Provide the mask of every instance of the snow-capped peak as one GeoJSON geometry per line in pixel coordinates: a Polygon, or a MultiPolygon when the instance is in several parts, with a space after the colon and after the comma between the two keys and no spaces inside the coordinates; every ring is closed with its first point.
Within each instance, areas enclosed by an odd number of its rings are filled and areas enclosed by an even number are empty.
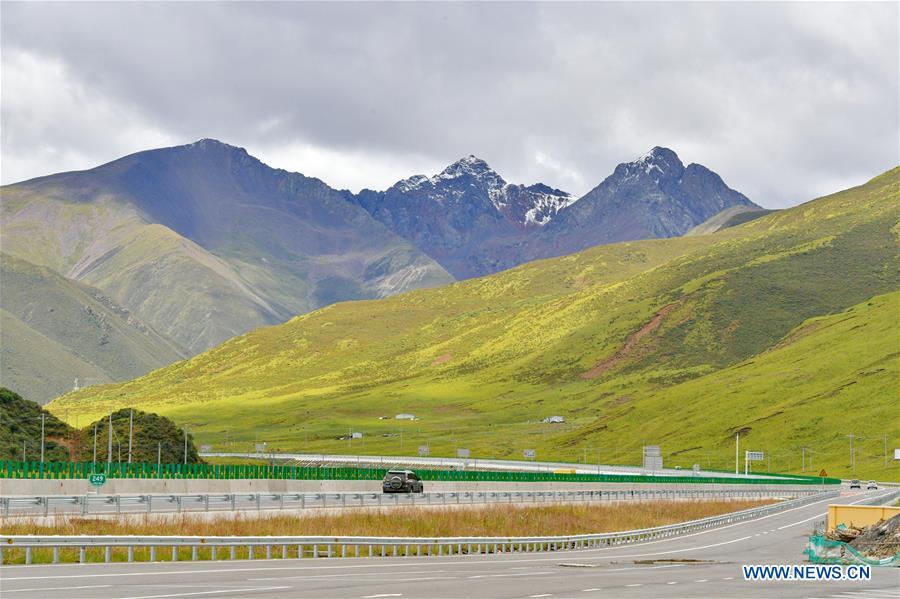
{"type": "Polygon", "coordinates": [[[651,176],[657,183],[660,177],[674,175],[678,177],[685,167],[675,152],[665,147],[656,146],[632,162],[620,165],[624,170],[625,180],[634,179],[641,172],[651,176]]]}
{"type": "Polygon", "coordinates": [[[483,160],[473,155],[468,155],[451,164],[438,174],[431,176],[415,175],[393,185],[392,190],[404,193],[425,193],[430,200],[449,207],[459,202],[472,202],[487,196],[494,209],[518,226],[526,229],[544,226],[562,209],[576,201],[577,197],[542,184],[536,184],[528,187],[508,183],[483,160]]]}

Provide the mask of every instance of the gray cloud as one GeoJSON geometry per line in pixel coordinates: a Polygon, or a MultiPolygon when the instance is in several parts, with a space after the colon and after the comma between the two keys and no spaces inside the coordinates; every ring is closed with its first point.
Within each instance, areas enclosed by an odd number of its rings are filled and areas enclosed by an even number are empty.
{"type": "Polygon", "coordinates": [[[317,176],[338,187],[383,187],[409,174],[433,172],[462,155],[478,153],[510,181],[543,182],[580,194],[597,184],[620,162],[630,160],[656,144],[673,147],[686,162],[700,162],[719,172],[728,183],[767,207],[786,206],[860,182],[899,163],[898,4],[692,3],[361,3],[228,3],[4,3],[2,26],[2,180],[6,183],[55,171],[87,167],[138,150],[212,136],[243,147],[273,165],[317,176]]]}

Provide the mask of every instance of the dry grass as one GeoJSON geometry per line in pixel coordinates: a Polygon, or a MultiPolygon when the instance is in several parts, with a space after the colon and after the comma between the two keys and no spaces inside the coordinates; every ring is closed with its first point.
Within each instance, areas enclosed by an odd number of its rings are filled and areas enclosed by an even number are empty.
{"type": "Polygon", "coordinates": [[[558,504],[534,507],[494,505],[470,509],[436,509],[396,508],[378,511],[350,511],[312,515],[279,514],[262,517],[244,514],[201,520],[185,515],[164,518],[144,516],[119,520],[99,518],[59,517],[51,524],[37,524],[28,520],[2,523],[0,532],[7,535],[29,534],[48,535],[163,535],[206,536],[318,535],[367,536],[526,536],[576,534],[621,531],[665,525],[765,505],[773,501],[722,501],[668,502],[651,502],[608,504],[558,504]]]}

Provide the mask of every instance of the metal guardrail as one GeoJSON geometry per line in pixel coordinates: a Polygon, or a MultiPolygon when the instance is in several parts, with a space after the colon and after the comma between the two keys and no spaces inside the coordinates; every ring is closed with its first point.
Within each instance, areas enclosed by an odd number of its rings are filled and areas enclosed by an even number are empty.
{"type": "Polygon", "coordinates": [[[209,537],[145,536],[34,536],[30,535],[0,536],[0,564],[11,550],[24,550],[24,564],[32,564],[34,549],[51,549],[53,563],[59,563],[63,549],[78,549],[77,561],[86,564],[88,548],[102,550],[104,563],[113,561],[113,549],[125,548],[125,560],[130,562],[146,554],[150,561],[157,561],[159,548],[171,548],[171,561],[181,560],[181,553],[189,554],[190,561],[201,560],[200,549],[208,560],[218,560],[223,549],[227,550],[227,559],[236,560],[239,552],[248,559],[254,559],[256,549],[263,549],[266,559],[272,559],[275,546],[278,558],[437,556],[577,550],[636,543],[665,538],[757,518],[840,495],[838,491],[828,491],[767,506],[677,524],[645,529],[610,533],[540,537],[359,537],[327,536],[209,537]]]}
{"type": "MultiPolygon", "coordinates": [[[[68,513],[86,515],[112,514],[167,513],[278,509],[343,508],[507,503],[542,503],[565,502],[676,500],[707,500],[716,498],[753,499],[782,497],[786,494],[770,490],[711,490],[707,489],[673,490],[616,490],[485,492],[433,492],[417,494],[395,494],[350,492],[338,493],[285,493],[179,494],[40,496],[28,497],[0,497],[0,513],[3,517],[18,516],[45,516],[68,513]]],[[[790,491],[793,496],[815,494],[816,490],[790,491]]]]}

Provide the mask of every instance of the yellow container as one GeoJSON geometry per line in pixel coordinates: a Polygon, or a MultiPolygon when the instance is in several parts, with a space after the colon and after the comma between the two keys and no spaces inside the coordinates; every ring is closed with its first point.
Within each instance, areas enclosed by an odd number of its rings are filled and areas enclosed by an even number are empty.
{"type": "Polygon", "coordinates": [[[886,506],[840,505],[828,505],[827,530],[831,533],[838,525],[843,524],[848,527],[862,528],[900,514],[900,507],[886,506]]]}

